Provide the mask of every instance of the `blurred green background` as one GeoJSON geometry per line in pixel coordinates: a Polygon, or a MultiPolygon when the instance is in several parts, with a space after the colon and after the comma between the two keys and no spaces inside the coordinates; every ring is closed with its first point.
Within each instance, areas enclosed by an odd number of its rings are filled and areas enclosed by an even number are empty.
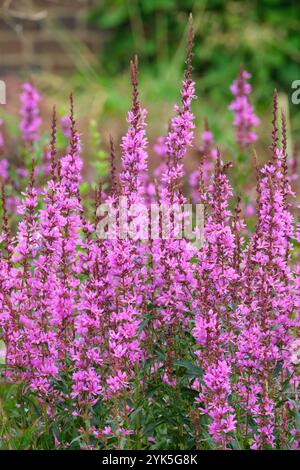
{"type": "Polygon", "coordinates": [[[172,112],[172,105],[177,100],[183,69],[188,12],[193,12],[195,32],[194,65],[194,76],[196,80],[198,100],[194,107],[197,119],[202,126],[203,117],[207,116],[217,139],[228,147],[234,138],[231,126],[232,116],[227,108],[231,98],[229,86],[237,74],[241,63],[252,73],[253,99],[256,109],[263,121],[259,131],[263,143],[268,143],[270,132],[270,114],[272,94],[275,87],[279,90],[281,103],[291,120],[294,136],[300,131],[299,107],[291,104],[291,83],[300,77],[300,1],[281,0],[101,0],[86,11],[89,24],[99,29],[99,33],[107,32],[107,38],[97,63],[87,67],[78,66],[72,84],[78,92],[78,98],[83,100],[83,109],[95,115],[104,130],[107,126],[121,134],[124,129],[124,115],[130,103],[128,72],[128,63],[134,53],[138,53],[140,65],[140,85],[143,102],[149,109],[150,136],[155,136],[164,131],[164,127],[172,112]],[[91,92],[99,98],[89,101],[91,92]]]}
{"type": "Polygon", "coordinates": [[[118,141],[126,128],[126,112],[130,104],[129,60],[138,53],[140,66],[140,87],[142,102],[148,109],[148,134],[151,142],[164,132],[174,104],[178,99],[184,64],[185,42],[188,14],[193,13],[195,31],[194,70],[198,99],[194,106],[194,110],[200,131],[206,115],[217,140],[225,151],[230,148],[234,138],[232,126],[232,113],[227,109],[232,97],[228,88],[237,75],[241,64],[252,74],[253,93],[252,98],[256,111],[262,121],[258,131],[260,140],[256,147],[262,151],[270,143],[272,95],[274,88],[278,88],[281,105],[288,115],[289,131],[296,140],[300,130],[300,107],[291,103],[291,83],[300,78],[300,0],[97,0],[83,8],[83,13],[90,28],[98,34],[103,44],[98,53],[91,51],[60,24],[51,33],[58,38],[66,54],[73,59],[74,70],[71,76],[41,70],[37,73],[30,69],[23,72],[26,78],[31,74],[51,105],[55,102],[62,114],[67,112],[69,90],[75,91],[77,115],[82,129],[87,129],[92,119],[96,120],[101,131],[103,144],[107,145],[111,133],[118,141]]]}

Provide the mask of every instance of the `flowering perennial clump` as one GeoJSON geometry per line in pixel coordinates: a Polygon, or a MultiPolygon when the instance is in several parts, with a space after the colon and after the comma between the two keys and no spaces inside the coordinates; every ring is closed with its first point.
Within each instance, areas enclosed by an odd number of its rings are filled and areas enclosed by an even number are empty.
{"type": "MultiPolygon", "coordinates": [[[[269,161],[256,169],[256,226],[253,234],[249,232],[243,219],[241,197],[234,202],[234,192],[230,182],[231,163],[224,162],[207,123],[198,150],[200,165],[190,177],[191,198],[204,206],[204,242],[200,247],[186,239],[177,239],[172,223],[169,238],[144,239],[139,229],[144,224],[143,213],[130,213],[129,224],[138,236],[121,237],[118,197],[126,198],[127,203],[148,205],[151,200],[170,206],[186,202],[183,161],[194,138],[194,117],[191,106],[195,96],[195,85],[192,79],[192,28],[190,24],[185,77],[182,83],[181,100],[169,125],[167,135],[160,138],[155,149],[162,159],[152,179],[147,164],[146,110],[141,106],[138,89],[138,66],[136,58],[131,64],[132,106],[128,114],[128,131],[121,143],[121,169],[119,177],[116,173],[114,144],[111,139],[112,168],[110,189],[103,191],[102,182],[96,192],[93,219],[85,214],[81,192],[82,150],[74,116],[72,95],[70,116],[64,118],[62,124],[69,143],[63,156],[59,156],[56,147],[57,120],[54,109],[50,144],[47,153],[48,179],[42,188],[36,184],[37,164],[32,158],[27,187],[18,206],[19,221],[16,230],[10,228],[6,192],[9,181],[7,160],[0,161],[0,177],[2,185],[2,225],[0,263],[0,332],[6,349],[1,381],[24,384],[19,410],[23,408],[28,397],[34,397],[35,409],[40,409],[39,422],[44,422],[45,433],[56,448],[151,448],[250,449],[298,448],[300,443],[299,412],[300,355],[299,278],[299,228],[292,215],[294,193],[291,188],[296,180],[294,163],[290,177],[288,170],[285,127],[281,146],[276,125],[277,100],[274,107],[272,154],[269,161]],[[117,235],[103,239],[96,237],[96,228],[102,216],[98,209],[104,201],[116,214],[117,235]]],[[[247,81],[250,75],[242,68],[231,88],[235,98],[230,107],[235,114],[236,141],[243,151],[258,137],[252,129],[259,123],[248,98],[251,89],[247,81]]],[[[38,107],[40,96],[31,84],[23,86],[20,130],[27,153],[38,139],[41,120],[38,107]]]]}

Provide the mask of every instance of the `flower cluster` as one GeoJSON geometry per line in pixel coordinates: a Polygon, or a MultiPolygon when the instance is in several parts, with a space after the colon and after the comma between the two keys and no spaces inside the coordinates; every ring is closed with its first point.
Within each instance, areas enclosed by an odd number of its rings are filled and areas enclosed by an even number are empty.
{"type": "Polygon", "coordinates": [[[20,97],[21,101],[21,105],[20,114],[21,118],[20,123],[20,129],[22,134],[23,142],[30,145],[31,144],[39,139],[39,134],[38,132],[41,125],[41,119],[39,109],[40,96],[38,91],[29,83],[23,83],[23,90],[20,97]]]}
{"type": "Polygon", "coordinates": [[[247,81],[251,76],[247,71],[241,68],[238,78],[233,83],[230,88],[231,91],[235,98],[228,108],[234,112],[234,120],[233,124],[236,130],[236,141],[242,149],[246,147],[253,142],[257,140],[257,135],[252,128],[257,126],[261,120],[254,114],[253,107],[250,102],[248,96],[251,92],[251,86],[247,81]]]}

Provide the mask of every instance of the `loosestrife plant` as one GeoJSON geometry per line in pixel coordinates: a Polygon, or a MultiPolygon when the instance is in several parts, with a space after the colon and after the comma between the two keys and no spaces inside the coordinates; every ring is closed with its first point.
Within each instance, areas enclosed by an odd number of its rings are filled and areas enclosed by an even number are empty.
{"type": "MultiPolygon", "coordinates": [[[[148,172],[148,143],[146,135],[146,111],[140,103],[138,87],[138,66],[136,58],[131,65],[132,105],[127,117],[128,130],[121,143],[121,171],[117,176],[115,146],[111,138],[111,185],[104,190],[101,182],[97,189],[94,202],[94,217],[86,216],[80,191],[83,157],[71,99],[70,114],[61,122],[69,143],[63,155],[59,155],[56,144],[57,120],[54,109],[49,148],[43,150],[46,182],[37,184],[37,175],[40,170],[32,157],[26,191],[19,195],[17,227],[11,227],[6,194],[10,184],[8,162],[2,158],[0,165],[2,192],[2,224],[0,264],[0,326],[5,355],[1,378],[4,385],[17,387],[13,416],[19,413],[17,423],[7,414],[11,427],[3,429],[0,448],[9,447],[9,442],[18,442],[22,422],[35,429],[29,447],[106,449],[113,448],[142,449],[176,448],[181,449],[297,449],[300,441],[298,392],[299,388],[300,341],[299,318],[299,228],[293,190],[296,179],[296,156],[288,163],[285,124],[280,145],[277,124],[277,99],[275,94],[270,161],[256,168],[255,230],[250,233],[243,219],[241,196],[234,200],[230,179],[230,163],[224,163],[207,121],[200,145],[196,143],[200,166],[190,177],[190,195],[185,191],[183,162],[194,139],[194,115],[191,108],[195,95],[195,84],[192,78],[192,27],[190,23],[185,75],[182,84],[180,105],[176,105],[166,136],[159,138],[155,150],[161,160],[153,175],[148,172]],[[184,224],[185,211],[175,214],[175,208],[182,208],[189,197],[203,208],[204,220],[203,242],[199,244],[177,234],[175,223],[184,224]],[[148,234],[151,227],[150,207],[152,202],[170,209],[168,237],[164,231],[164,217],[159,217],[156,238],[148,234]],[[113,218],[114,224],[104,223],[103,204],[113,218]],[[127,219],[123,221],[120,200],[126,201],[127,219]],[[99,223],[103,225],[105,236],[99,237],[99,223]],[[138,205],[141,210],[130,210],[138,205]]],[[[236,144],[245,152],[257,136],[253,129],[260,123],[250,103],[249,73],[242,69],[232,87],[236,144]]],[[[21,96],[21,136],[25,151],[33,156],[33,146],[40,138],[39,94],[32,85],[25,84],[21,96]]],[[[6,146],[1,132],[0,147],[6,146]]],[[[195,224],[192,228],[196,237],[198,228],[195,224]]]]}

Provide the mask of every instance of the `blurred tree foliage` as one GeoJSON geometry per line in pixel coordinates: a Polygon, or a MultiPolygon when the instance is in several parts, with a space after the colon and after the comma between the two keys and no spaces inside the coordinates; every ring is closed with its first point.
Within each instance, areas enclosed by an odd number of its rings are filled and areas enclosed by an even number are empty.
{"type": "Polygon", "coordinates": [[[224,102],[224,91],[237,73],[241,62],[252,72],[256,96],[261,104],[269,103],[272,91],[275,86],[289,95],[292,80],[299,79],[300,47],[300,11],[299,0],[102,0],[89,13],[89,21],[103,30],[107,30],[109,39],[103,50],[101,61],[103,71],[112,74],[123,71],[127,66],[133,50],[139,55],[141,64],[157,71],[162,71],[173,66],[177,67],[183,56],[188,12],[193,12],[196,33],[194,62],[196,74],[201,76],[201,92],[208,92],[211,98],[224,102]]]}

